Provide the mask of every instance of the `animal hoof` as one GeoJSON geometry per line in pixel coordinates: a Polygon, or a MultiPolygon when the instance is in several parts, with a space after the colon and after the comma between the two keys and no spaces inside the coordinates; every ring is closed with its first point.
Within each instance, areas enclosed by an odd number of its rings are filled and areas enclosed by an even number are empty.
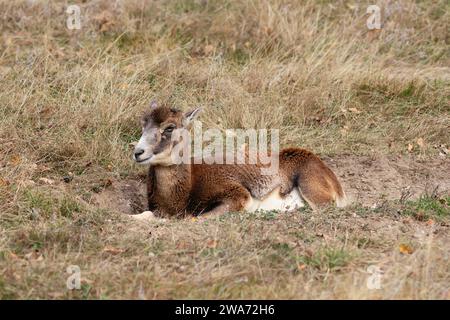
{"type": "Polygon", "coordinates": [[[131,217],[137,220],[141,220],[141,221],[145,220],[149,220],[155,218],[155,216],[153,212],[151,211],[145,211],[140,214],[131,215],[131,217]]]}

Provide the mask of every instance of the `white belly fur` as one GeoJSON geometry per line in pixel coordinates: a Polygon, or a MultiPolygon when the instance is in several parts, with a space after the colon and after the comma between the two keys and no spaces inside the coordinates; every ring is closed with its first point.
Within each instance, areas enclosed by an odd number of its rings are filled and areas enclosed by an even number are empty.
{"type": "Polygon", "coordinates": [[[245,209],[245,210],[249,212],[253,212],[259,210],[274,210],[287,211],[294,210],[305,206],[304,202],[297,188],[294,188],[286,197],[281,197],[279,193],[280,188],[276,188],[268,194],[262,199],[252,198],[249,202],[245,209]]]}

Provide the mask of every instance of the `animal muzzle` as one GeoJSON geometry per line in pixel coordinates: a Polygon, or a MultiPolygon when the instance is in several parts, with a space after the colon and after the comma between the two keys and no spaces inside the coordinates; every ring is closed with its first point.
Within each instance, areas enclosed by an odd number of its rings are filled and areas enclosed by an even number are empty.
{"type": "Polygon", "coordinates": [[[135,161],[139,161],[140,157],[144,154],[145,150],[140,148],[137,148],[135,149],[133,154],[134,158],[135,161]]]}
{"type": "Polygon", "coordinates": [[[133,155],[133,159],[138,163],[142,163],[146,162],[152,158],[153,157],[153,153],[151,152],[145,152],[145,150],[141,148],[137,147],[134,150],[133,155]]]}

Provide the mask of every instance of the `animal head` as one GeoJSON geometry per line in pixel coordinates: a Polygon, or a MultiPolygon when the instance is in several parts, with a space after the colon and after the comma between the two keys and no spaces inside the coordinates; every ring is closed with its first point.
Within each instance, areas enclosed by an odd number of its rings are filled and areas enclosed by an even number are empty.
{"type": "Polygon", "coordinates": [[[161,165],[168,166],[173,164],[171,154],[174,146],[181,141],[172,138],[176,130],[185,129],[189,129],[193,120],[199,115],[200,107],[185,113],[179,110],[165,106],[158,106],[153,101],[149,111],[145,113],[142,119],[142,134],[134,149],[133,158],[137,163],[142,164],[161,165]]]}

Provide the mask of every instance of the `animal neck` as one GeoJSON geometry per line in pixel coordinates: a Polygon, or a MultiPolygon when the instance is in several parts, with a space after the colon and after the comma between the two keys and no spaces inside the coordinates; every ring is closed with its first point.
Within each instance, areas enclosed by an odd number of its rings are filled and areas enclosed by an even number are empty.
{"type": "Polygon", "coordinates": [[[191,166],[188,164],[179,164],[181,165],[161,166],[155,166],[156,189],[157,195],[171,210],[181,210],[185,209],[189,196],[191,188],[191,166]]]}
{"type": "Polygon", "coordinates": [[[155,172],[157,176],[158,184],[162,183],[167,185],[173,182],[186,182],[185,180],[189,178],[190,180],[190,174],[191,170],[190,165],[180,164],[182,165],[175,165],[165,166],[159,165],[155,166],[155,172]]]}

